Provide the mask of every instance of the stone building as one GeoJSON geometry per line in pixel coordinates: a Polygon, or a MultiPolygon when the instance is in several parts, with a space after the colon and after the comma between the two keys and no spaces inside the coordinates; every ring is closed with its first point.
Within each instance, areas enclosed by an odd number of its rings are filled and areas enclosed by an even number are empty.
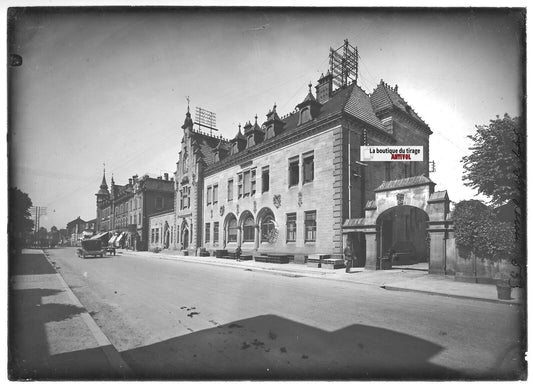
{"type": "Polygon", "coordinates": [[[110,188],[106,184],[105,172],[97,195],[97,214],[96,227],[98,232],[109,231],[118,236],[123,234],[124,241],[121,245],[138,250],[144,250],[148,249],[149,231],[149,217],[153,214],[165,211],[172,211],[174,207],[174,182],[166,173],[163,177],[153,178],[146,175],[140,178],[136,175],[132,176],[125,185],[117,185],[112,177],[110,188]]]}
{"type": "MultiPolygon", "coordinates": [[[[238,129],[235,137],[229,140],[207,134],[195,128],[188,108],[182,128],[183,133],[175,177],[175,248],[187,250],[192,254],[199,246],[211,251],[219,249],[231,250],[241,246],[244,253],[255,255],[271,253],[290,254],[297,260],[316,254],[341,256],[346,245],[350,245],[360,264],[364,266],[367,253],[367,238],[364,233],[349,227],[349,233],[342,231],[347,220],[362,218],[376,191],[384,182],[416,177],[429,180],[429,138],[431,130],[399,93],[397,85],[393,87],[381,81],[369,95],[355,81],[346,82],[347,77],[334,71],[329,71],[318,79],[314,94],[310,83],[309,90],[292,112],[280,117],[276,105],[269,109],[263,122],[259,124],[257,116],[238,129]],[[424,147],[424,162],[373,162],[366,164],[360,162],[360,145],[419,145],[424,147]]],[[[391,235],[400,235],[401,229],[417,223],[420,219],[411,217],[407,223],[395,222],[387,232],[391,235]]]]}

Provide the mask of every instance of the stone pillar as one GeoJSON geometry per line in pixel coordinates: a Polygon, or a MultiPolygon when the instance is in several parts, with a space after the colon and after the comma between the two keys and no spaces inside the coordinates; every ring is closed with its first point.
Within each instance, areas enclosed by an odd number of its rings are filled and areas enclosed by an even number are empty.
{"type": "Polygon", "coordinates": [[[373,229],[368,229],[364,231],[366,243],[366,259],[365,270],[375,270],[379,269],[378,249],[377,242],[377,231],[374,227],[373,229]]]}
{"type": "Polygon", "coordinates": [[[243,227],[239,226],[237,228],[237,246],[239,246],[239,248],[242,244],[242,228],[243,227]]]}
{"type": "Polygon", "coordinates": [[[259,246],[260,232],[260,227],[259,225],[255,225],[254,230],[254,250],[257,251],[259,246]]]}
{"type": "Polygon", "coordinates": [[[430,238],[430,251],[429,270],[429,274],[446,274],[447,269],[446,266],[447,262],[446,259],[446,241],[448,229],[447,229],[449,221],[428,221],[428,231],[430,238]]]}

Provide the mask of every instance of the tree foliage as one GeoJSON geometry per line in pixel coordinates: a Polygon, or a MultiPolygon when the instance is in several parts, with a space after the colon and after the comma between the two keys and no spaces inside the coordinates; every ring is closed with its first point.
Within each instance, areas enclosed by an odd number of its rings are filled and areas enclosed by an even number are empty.
{"type": "Polygon", "coordinates": [[[525,159],[525,134],[523,120],[519,117],[512,118],[506,113],[502,119],[498,115],[495,120],[491,120],[489,125],[476,125],[476,133],[472,136],[467,136],[475,143],[470,149],[473,153],[462,158],[464,170],[463,180],[467,186],[477,189],[478,193],[483,194],[491,198],[492,204],[504,204],[514,199],[518,199],[522,181],[525,175],[524,165],[525,159]]]}
{"type": "Polygon", "coordinates": [[[454,224],[456,243],[460,249],[465,249],[474,253],[477,257],[489,259],[495,261],[502,259],[506,260],[510,260],[516,257],[518,252],[518,247],[514,233],[514,224],[511,222],[503,222],[498,219],[494,210],[477,200],[460,201],[456,206],[452,217],[454,224]]]}
{"type": "Polygon", "coordinates": [[[34,226],[34,222],[31,218],[30,208],[32,207],[32,202],[28,195],[15,187],[11,187],[9,190],[9,212],[8,212],[10,228],[10,232],[13,236],[20,237],[25,233],[31,232],[34,226]]]}

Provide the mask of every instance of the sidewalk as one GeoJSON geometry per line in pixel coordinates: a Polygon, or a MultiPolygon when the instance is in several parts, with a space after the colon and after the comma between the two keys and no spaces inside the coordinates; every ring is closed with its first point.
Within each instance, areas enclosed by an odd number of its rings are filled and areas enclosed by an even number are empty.
{"type": "Polygon", "coordinates": [[[119,379],[125,376],[129,368],[61,277],[47,259],[41,250],[23,250],[21,255],[15,258],[9,283],[9,358],[8,371],[10,380],[94,380],[119,379]]]}
{"type": "Polygon", "coordinates": [[[178,255],[177,251],[164,250],[159,253],[120,250],[120,254],[142,256],[157,259],[163,259],[239,268],[268,272],[273,274],[296,277],[309,277],[378,286],[388,290],[406,291],[498,303],[519,304],[524,303],[524,288],[512,288],[511,300],[498,300],[495,285],[460,282],[449,276],[431,275],[424,271],[419,270],[399,269],[373,271],[362,268],[353,268],[350,273],[346,273],[344,269],[335,270],[309,267],[305,265],[291,263],[287,264],[278,264],[249,261],[239,261],[210,257],[188,256],[178,255]]]}

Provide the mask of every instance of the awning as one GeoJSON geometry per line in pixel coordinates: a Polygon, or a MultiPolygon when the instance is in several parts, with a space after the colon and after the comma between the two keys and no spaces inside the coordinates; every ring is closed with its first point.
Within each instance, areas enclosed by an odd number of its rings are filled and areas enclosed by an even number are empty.
{"type": "Polygon", "coordinates": [[[107,232],[100,233],[96,235],[89,239],[94,240],[100,239],[106,236],[109,232],[105,231],[107,232]]]}
{"type": "Polygon", "coordinates": [[[112,245],[118,236],[119,235],[114,234],[116,235],[114,235],[109,239],[108,243],[111,245],[112,245]]]}
{"type": "Polygon", "coordinates": [[[124,236],[126,234],[123,232],[119,235],[118,235],[115,241],[115,245],[116,244],[118,245],[124,236]]]}

